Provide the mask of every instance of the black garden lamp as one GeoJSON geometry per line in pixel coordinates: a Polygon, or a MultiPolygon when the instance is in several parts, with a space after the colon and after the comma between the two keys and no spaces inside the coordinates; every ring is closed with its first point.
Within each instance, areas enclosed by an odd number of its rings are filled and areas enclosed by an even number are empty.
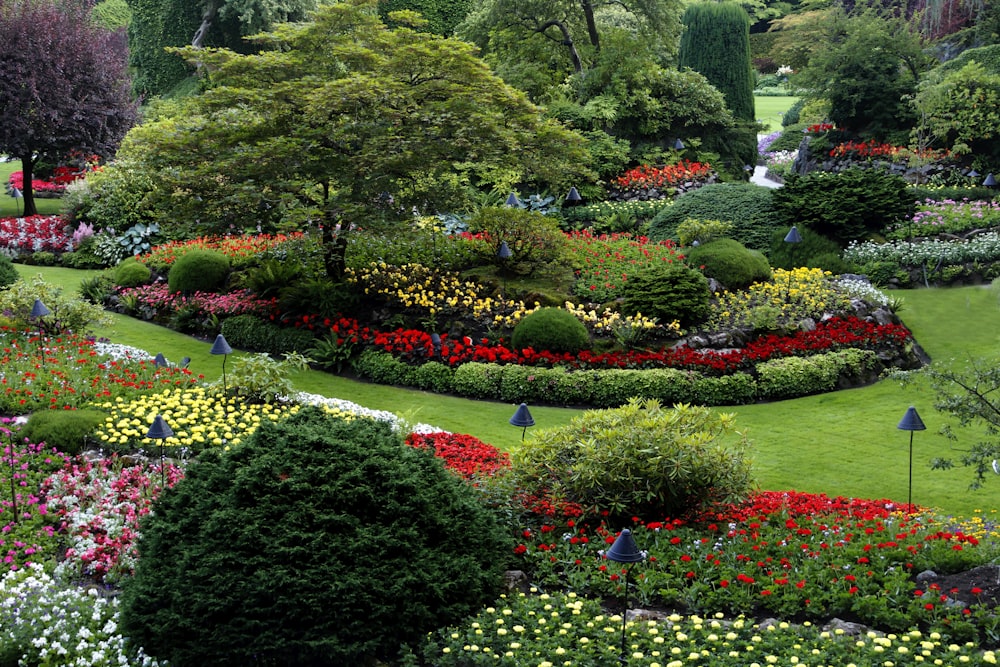
{"type": "Polygon", "coordinates": [[[518,208],[522,207],[520,201],[514,192],[511,192],[507,199],[506,198],[505,204],[507,207],[518,208]]]}
{"type": "Polygon", "coordinates": [[[566,196],[564,201],[564,205],[568,207],[573,206],[580,204],[583,200],[577,189],[573,185],[570,189],[566,196]]]}
{"type": "Polygon", "coordinates": [[[503,297],[506,301],[506,265],[512,254],[512,252],[506,241],[502,241],[496,253],[496,257],[500,260],[501,266],[501,271],[503,278],[503,297]]]}
{"type": "Polygon", "coordinates": [[[802,237],[794,224],[784,238],[783,241],[789,245],[790,251],[791,265],[788,276],[788,280],[786,288],[787,299],[790,301],[790,295],[791,273],[794,269],[794,249],[796,245],[802,242],[802,237]]]}
{"type": "Polygon", "coordinates": [[[52,313],[40,299],[36,298],[30,313],[30,319],[36,322],[39,334],[39,351],[42,364],[45,360],[44,354],[42,318],[52,313]]]}
{"type": "Polygon", "coordinates": [[[989,173],[985,178],[982,185],[988,188],[995,188],[997,185],[997,181],[993,173],[989,173]]]}
{"type": "Polygon", "coordinates": [[[628,660],[626,650],[626,633],[628,602],[628,592],[630,572],[632,564],[643,561],[646,557],[645,553],[639,551],[629,529],[623,529],[609,550],[604,554],[607,559],[617,563],[625,564],[625,582],[623,594],[622,629],[619,662],[624,665],[628,660]]]}
{"type": "Polygon", "coordinates": [[[23,195],[22,191],[18,188],[11,188],[11,196],[15,201],[17,213],[17,217],[21,217],[20,206],[20,200],[23,199],[23,195]]]}
{"type": "Polygon", "coordinates": [[[164,445],[164,440],[174,436],[174,432],[166,422],[161,415],[157,415],[154,420],[147,433],[146,437],[153,439],[159,440],[159,446],[161,473],[161,491],[166,488],[165,482],[164,445]]]}
{"type": "Polygon", "coordinates": [[[509,421],[510,424],[516,427],[522,427],[522,443],[524,439],[527,427],[534,426],[535,422],[526,404],[527,403],[521,403],[514,414],[509,421]]]}
{"type": "Polygon", "coordinates": [[[439,334],[435,332],[431,334],[431,340],[434,352],[435,357],[440,358],[442,349],[442,342],[441,338],[439,334]]]}
{"type": "Polygon", "coordinates": [[[897,429],[910,432],[909,446],[909,474],[908,497],[908,512],[913,513],[912,496],[913,440],[913,432],[918,431],[927,430],[925,426],[914,407],[910,406],[902,419],[897,426],[897,429]]]}
{"type": "Polygon", "coordinates": [[[975,169],[972,169],[967,173],[967,177],[974,180],[975,179],[980,175],[975,169]]]}
{"type": "Polygon", "coordinates": [[[157,368],[163,367],[167,367],[168,363],[165,357],[162,353],[157,353],[154,359],[154,366],[157,368]]]}
{"type": "Polygon", "coordinates": [[[674,149],[678,151],[683,151],[686,147],[685,145],[680,138],[677,138],[673,146],[674,149]]]}
{"type": "Polygon", "coordinates": [[[222,369],[224,389],[224,400],[228,395],[228,391],[225,366],[228,354],[233,353],[232,349],[222,334],[219,333],[210,351],[210,354],[215,355],[223,355],[223,360],[222,369]]]}

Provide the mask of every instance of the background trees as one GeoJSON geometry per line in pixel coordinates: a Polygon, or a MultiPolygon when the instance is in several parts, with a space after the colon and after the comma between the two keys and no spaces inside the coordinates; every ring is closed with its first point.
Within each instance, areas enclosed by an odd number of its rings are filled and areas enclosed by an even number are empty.
{"type": "Polygon", "coordinates": [[[109,157],[135,119],[135,107],[130,98],[125,52],[111,32],[92,23],[86,3],[72,1],[36,0],[0,0],[0,122],[0,151],[21,159],[24,176],[24,214],[33,216],[36,212],[31,183],[35,165],[41,160],[57,162],[73,151],[109,157]]]}
{"type": "Polygon", "coordinates": [[[478,188],[508,190],[521,183],[536,189],[562,189],[588,175],[582,139],[548,119],[520,93],[493,76],[468,44],[403,27],[390,29],[378,19],[375,2],[359,0],[320,7],[311,23],[284,24],[259,41],[267,49],[252,56],[225,50],[185,50],[186,56],[200,60],[208,74],[206,93],[189,98],[169,114],[135,129],[124,144],[120,158],[154,176],[159,186],[150,196],[165,221],[212,232],[240,229],[250,221],[268,228],[278,225],[320,225],[326,245],[328,274],[340,276],[350,226],[405,219],[418,212],[462,210],[478,188]]]}

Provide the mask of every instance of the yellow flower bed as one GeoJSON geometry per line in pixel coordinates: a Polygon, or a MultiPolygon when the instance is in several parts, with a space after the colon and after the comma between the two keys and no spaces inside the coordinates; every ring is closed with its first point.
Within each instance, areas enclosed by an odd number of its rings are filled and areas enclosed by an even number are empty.
{"type": "MultiPolygon", "coordinates": [[[[100,409],[108,410],[110,414],[97,432],[97,437],[103,442],[113,446],[158,446],[160,442],[146,437],[149,428],[157,415],[161,415],[176,435],[163,441],[164,446],[186,447],[200,450],[211,447],[229,448],[240,443],[257,429],[262,421],[277,421],[296,413],[300,408],[299,404],[255,405],[223,400],[220,396],[206,392],[203,388],[172,389],[156,394],[141,396],[131,401],[121,399],[97,405],[100,409]]],[[[356,415],[327,406],[322,407],[327,413],[351,420],[356,415]]]]}
{"type": "Polygon", "coordinates": [[[710,319],[711,327],[719,329],[743,327],[767,328],[785,323],[795,323],[807,317],[818,318],[825,312],[841,309],[849,305],[849,297],[835,288],[831,272],[816,268],[801,267],[792,270],[774,269],[772,281],[761,283],[754,283],[747,290],[735,293],[726,291],[722,293],[710,319]]]}

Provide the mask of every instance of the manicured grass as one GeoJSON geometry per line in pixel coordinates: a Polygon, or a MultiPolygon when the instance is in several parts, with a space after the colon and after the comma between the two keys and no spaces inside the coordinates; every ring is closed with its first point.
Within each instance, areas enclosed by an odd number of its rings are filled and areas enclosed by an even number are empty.
{"type": "MultiPolygon", "coordinates": [[[[6,185],[12,172],[21,170],[21,161],[9,161],[0,163],[0,217],[13,217],[23,212],[23,201],[14,199],[6,194],[6,185]]],[[[36,196],[35,201],[39,214],[43,215],[58,214],[62,209],[62,203],[60,199],[41,199],[36,196]]]]}
{"type": "Polygon", "coordinates": [[[755,96],[755,114],[758,121],[765,125],[764,132],[769,133],[781,129],[781,124],[782,114],[788,110],[799,98],[791,96],[755,96]]]}
{"type": "MultiPolygon", "coordinates": [[[[913,502],[967,517],[976,509],[1000,507],[1000,479],[990,479],[986,489],[969,493],[970,470],[962,468],[949,471],[930,471],[928,462],[936,456],[956,456],[980,435],[976,430],[955,443],[936,433],[946,420],[933,409],[933,396],[923,381],[904,387],[895,381],[887,380],[868,387],[786,401],[728,408],[737,414],[737,425],[753,441],[756,475],[762,490],[790,489],[853,497],[888,498],[903,504],[907,499],[909,464],[909,433],[895,428],[908,406],[915,405],[928,429],[914,434],[913,465],[913,502]]],[[[506,450],[520,446],[521,430],[507,424],[516,405],[464,399],[360,382],[309,370],[293,377],[300,390],[350,400],[370,408],[389,410],[412,421],[426,422],[451,431],[471,434],[506,450]]],[[[980,287],[902,292],[907,304],[901,315],[928,353],[935,359],[976,356],[995,357],[1000,316],[996,292],[980,287]]],[[[221,375],[221,360],[208,354],[211,341],[200,341],[154,325],[118,315],[112,328],[95,332],[119,342],[162,353],[173,362],[190,355],[192,371],[213,380],[221,375]]],[[[527,431],[527,446],[540,430],[566,424],[579,410],[530,406],[537,425],[527,431]]],[[[71,289],[74,277],[93,273],[24,266],[18,268],[27,276],[38,272],[71,289]]]]}

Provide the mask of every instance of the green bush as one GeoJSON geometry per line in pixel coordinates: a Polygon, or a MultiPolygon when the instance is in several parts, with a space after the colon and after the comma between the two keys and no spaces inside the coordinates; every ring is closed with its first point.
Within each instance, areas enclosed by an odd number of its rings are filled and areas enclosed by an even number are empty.
{"type": "Polygon", "coordinates": [[[621,408],[588,411],[572,420],[567,426],[536,432],[529,446],[519,448],[512,456],[513,474],[521,488],[537,493],[548,490],[586,507],[609,512],[613,521],[633,516],[682,517],[715,501],[735,501],[744,497],[751,487],[751,464],[746,454],[747,444],[743,437],[734,438],[733,416],[716,412],[704,407],[680,405],[668,410],[655,400],[631,400],[621,408]],[[723,447],[723,438],[733,444],[723,447]]]}
{"type": "Polygon", "coordinates": [[[463,364],[456,369],[453,381],[455,393],[461,396],[472,398],[498,400],[500,393],[500,385],[502,377],[503,366],[491,363],[472,362],[463,364]]]}
{"type": "Polygon", "coordinates": [[[112,323],[112,316],[101,307],[72,296],[64,295],[61,287],[47,283],[39,275],[30,280],[20,280],[10,284],[0,291],[0,311],[10,320],[13,327],[23,330],[38,330],[40,325],[43,330],[50,334],[66,332],[85,333],[93,326],[100,327],[109,327],[112,323]],[[40,300],[52,313],[37,320],[29,317],[36,299],[40,300]]]}
{"type": "MultiPolygon", "coordinates": [[[[782,128],[790,128],[799,123],[801,112],[805,103],[804,99],[800,98],[794,102],[782,116],[782,128]]],[[[798,133],[802,133],[800,129],[798,133]]],[[[801,141],[801,136],[798,137],[801,141]]]]}
{"type": "Polygon", "coordinates": [[[690,246],[694,243],[705,244],[719,238],[727,238],[732,233],[733,223],[729,221],[711,220],[689,218],[678,224],[677,231],[679,241],[682,246],[690,246]]]}
{"type": "Polygon", "coordinates": [[[785,229],[793,225],[805,226],[845,247],[850,241],[863,239],[903,222],[914,215],[915,203],[903,178],[878,170],[854,167],[837,173],[812,172],[804,176],[790,175],[783,187],[775,190],[773,196],[774,212],[785,229]]]}
{"type": "Polygon", "coordinates": [[[715,406],[722,405],[738,405],[752,403],[757,399],[758,389],[756,381],[751,375],[741,372],[737,372],[721,376],[698,376],[694,378],[691,401],[698,404],[715,406]]]}
{"type": "Polygon", "coordinates": [[[972,201],[985,201],[992,200],[997,193],[990,188],[981,186],[978,182],[974,184],[970,183],[969,187],[951,186],[945,187],[935,186],[909,185],[908,190],[915,202],[919,204],[928,199],[938,201],[952,200],[959,202],[965,199],[972,201]]]}
{"type": "Polygon", "coordinates": [[[707,278],[697,270],[678,263],[662,263],[645,267],[634,274],[625,285],[624,298],[621,309],[625,315],[641,315],[656,318],[665,324],[677,320],[683,328],[688,328],[705,320],[710,313],[710,294],[707,278]]]}
{"type": "Polygon", "coordinates": [[[835,274],[850,272],[850,266],[842,259],[840,247],[837,243],[805,227],[797,227],[803,241],[793,244],[784,241],[787,231],[777,231],[772,239],[771,249],[768,255],[772,267],[789,270],[800,267],[819,268],[830,271],[835,274]]]}
{"type": "Polygon", "coordinates": [[[445,364],[437,361],[430,361],[416,368],[412,373],[412,379],[413,385],[420,389],[441,393],[450,393],[452,390],[454,370],[445,364]]]}
{"type": "Polygon", "coordinates": [[[493,515],[479,503],[477,491],[443,467],[430,451],[407,447],[387,423],[361,418],[345,421],[306,407],[283,423],[266,423],[242,445],[229,452],[206,451],[175,487],[157,500],[156,511],[144,521],[135,576],[125,581],[121,598],[123,633],[150,653],[175,665],[302,665],[369,664],[394,660],[402,644],[414,644],[435,629],[458,621],[498,596],[506,556],[513,546],[493,515]]]}
{"type": "Polygon", "coordinates": [[[21,262],[27,265],[42,266],[54,266],[59,263],[59,259],[54,253],[46,251],[38,251],[30,254],[21,256],[21,262]]]}
{"type": "Polygon", "coordinates": [[[877,365],[877,356],[874,351],[853,349],[826,353],[804,357],[789,357],[774,359],[757,364],[759,398],[771,400],[790,398],[831,391],[836,388],[842,375],[862,375],[877,365]]]}
{"type": "Polygon", "coordinates": [[[261,298],[267,299],[279,296],[280,291],[301,280],[304,270],[303,264],[295,259],[280,260],[273,258],[269,258],[262,261],[260,265],[251,267],[240,275],[240,285],[261,298]]]}
{"type": "MultiPolygon", "coordinates": [[[[781,135],[767,148],[768,152],[790,151],[794,151],[798,149],[802,141],[807,124],[797,122],[784,126],[781,135]]],[[[800,108],[802,100],[799,100],[800,108]]]]}
{"type": "Polygon", "coordinates": [[[685,402],[691,399],[691,375],[678,369],[665,368],[644,370],[632,369],[607,369],[597,371],[591,393],[591,404],[600,408],[613,408],[623,405],[631,398],[659,400],[666,403],[685,402]]]}
{"type": "Polygon", "coordinates": [[[225,255],[216,251],[204,249],[194,249],[186,252],[175,261],[168,274],[169,291],[173,293],[214,292],[221,290],[225,285],[230,268],[230,259],[225,255]]]}
{"type": "Polygon", "coordinates": [[[279,296],[279,308],[286,317],[294,318],[303,315],[316,316],[333,319],[351,311],[357,303],[358,296],[354,287],[350,284],[342,281],[337,282],[327,278],[314,278],[292,284],[281,290],[279,296]]]}
{"type": "Polygon", "coordinates": [[[144,284],[150,280],[151,274],[151,270],[146,265],[139,262],[132,256],[119,264],[115,267],[113,275],[114,279],[114,284],[119,287],[135,287],[144,284]]]}
{"type": "Polygon", "coordinates": [[[252,315],[238,315],[224,320],[221,325],[221,332],[229,344],[235,348],[281,356],[292,352],[305,353],[314,347],[316,342],[312,333],[305,329],[285,328],[252,315]]]}
{"type": "Polygon", "coordinates": [[[734,227],[731,236],[749,248],[765,251],[769,248],[772,233],[783,225],[782,221],[775,213],[771,205],[772,192],[769,188],[745,183],[719,183],[708,185],[686,193],[677,198],[673,205],[660,211],[650,224],[649,235],[652,240],[679,239],[678,226],[689,218],[716,220],[732,222],[734,227]]]}
{"type": "Polygon", "coordinates": [[[79,409],[77,410],[41,410],[33,412],[26,423],[22,426],[19,436],[35,443],[44,443],[69,455],[77,455],[90,444],[95,444],[90,437],[105,420],[108,414],[98,410],[79,409]]]}
{"type": "Polygon", "coordinates": [[[0,288],[6,287],[20,279],[20,276],[11,259],[6,255],[0,254],[0,288]]]}
{"type": "Polygon", "coordinates": [[[764,282],[770,280],[772,274],[770,265],[766,257],[758,251],[750,250],[736,240],[722,238],[685,250],[686,260],[691,266],[702,267],[703,274],[715,279],[731,291],[741,290],[756,282],[764,282]]]}
{"type": "Polygon", "coordinates": [[[536,268],[556,260],[567,243],[565,236],[560,230],[556,220],[540,213],[513,207],[483,207],[470,217],[468,223],[470,232],[482,234],[486,241],[482,246],[484,255],[481,259],[487,262],[513,268],[521,273],[529,273],[536,268]],[[512,255],[506,260],[498,258],[498,251],[502,242],[506,242],[512,255]]]}
{"type": "Polygon", "coordinates": [[[369,379],[378,384],[408,386],[410,378],[417,369],[397,359],[391,354],[374,350],[366,350],[360,354],[353,364],[355,372],[360,376],[369,379]]]}
{"type": "Polygon", "coordinates": [[[537,351],[543,351],[575,353],[590,347],[591,341],[586,328],[579,319],[565,309],[549,307],[539,309],[523,318],[514,329],[511,341],[512,349],[521,350],[529,347],[537,351]]]}

